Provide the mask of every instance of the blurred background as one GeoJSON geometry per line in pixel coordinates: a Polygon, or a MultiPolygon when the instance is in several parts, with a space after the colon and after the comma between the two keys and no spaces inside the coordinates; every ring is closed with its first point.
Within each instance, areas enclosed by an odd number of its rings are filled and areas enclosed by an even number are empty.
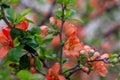
{"type": "MultiPolygon", "coordinates": [[[[120,0],[76,0],[76,2],[71,6],[74,10],[74,14],[76,14],[72,17],[76,18],[84,20],[83,21],[83,23],[74,23],[79,29],[79,36],[80,40],[84,42],[86,44],[90,45],[95,49],[101,52],[101,53],[106,52],[110,54],[118,53],[119,55],[120,51],[120,0]]],[[[59,5],[54,1],[56,0],[19,0],[17,4],[12,5],[15,10],[18,14],[22,12],[23,10],[27,8],[31,8],[32,10],[26,17],[29,19],[33,20],[36,24],[35,25],[40,25],[38,26],[45,25],[51,26],[49,22],[49,18],[56,15],[56,9],[58,9],[59,5]]],[[[119,64],[115,65],[116,66],[110,65],[112,66],[108,68],[109,72],[108,74],[105,78],[101,77],[96,74],[90,74],[90,76],[84,73],[83,75],[82,73],[83,79],[84,80],[120,80],[120,69],[119,64]]],[[[7,76],[11,74],[7,73],[9,74],[5,74],[11,69],[4,69],[4,72],[2,66],[0,63],[0,80],[2,79],[1,77],[5,77],[4,80],[12,80],[12,78],[9,78],[14,76],[7,76]]],[[[5,23],[1,20],[0,22],[0,27],[2,27],[1,25],[5,25],[5,23]]],[[[30,24],[30,26],[31,26],[35,24],[30,24]]],[[[30,28],[32,27],[28,27],[30,28]]],[[[1,59],[0,61],[2,61],[1,59]]]]}

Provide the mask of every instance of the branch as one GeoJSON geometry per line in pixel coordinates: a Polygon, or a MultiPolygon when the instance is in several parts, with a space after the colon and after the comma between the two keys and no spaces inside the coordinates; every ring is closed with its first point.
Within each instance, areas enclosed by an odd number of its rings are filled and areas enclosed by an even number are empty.
{"type": "Polygon", "coordinates": [[[12,27],[6,18],[4,10],[5,9],[1,6],[3,5],[0,5],[1,7],[1,11],[3,16],[2,17],[2,18],[4,21],[8,26],[8,27],[12,28],[12,27]]]}
{"type": "Polygon", "coordinates": [[[65,7],[64,3],[61,3],[62,11],[61,19],[62,17],[61,21],[62,21],[61,27],[59,33],[60,39],[60,74],[62,74],[62,61],[63,49],[63,44],[61,44],[63,42],[62,39],[63,26],[65,21],[64,18],[64,12],[66,7],[65,7]]]}
{"type": "Polygon", "coordinates": [[[67,72],[75,70],[75,69],[80,67],[80,61],[77,62],[79,63],[75,66],[63,72],[63,74],[67,72]]]}
{"type": "Polygon", "coordinates": [[[72,75],[79,70],[81,70],[81,68],[78,68],[74,70],[75,71],[70,72],[70,74],[66,76],[66,79],[69,79],[71,75],[72,75]]]}
{"type": "Polygon", "coordinates": [[[78,66],[79,68],[78,63],[77,65],[63,72],[63,74],[67,72],[71,71],[77,68],[78,66]]]}
{"type": "Polygon", "coordinates": [[[93,62],[98,61],[102,61],[108,64],[109,62],[110,64],[109,58],[99,59],[97,58],[93,60],[89,60],[88,62],[93,62]]]}
{"type": "MultiPolygon", "coordinates": [[[[28,45],[26,43],[24,49],[28,51],[31,55],[33,58],[39,57],[37,52],[31,47],[28,45]]],[[[49,68],[46,64],[43,59],[39,58],[40,61],[41,59],[41,63],[42,62],[44,67],[47,69],[49,68]]]]}

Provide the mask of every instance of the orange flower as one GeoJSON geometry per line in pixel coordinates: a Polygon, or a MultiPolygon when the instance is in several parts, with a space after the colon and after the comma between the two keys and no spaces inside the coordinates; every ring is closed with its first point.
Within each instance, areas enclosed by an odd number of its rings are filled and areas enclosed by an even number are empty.
{"type": "Polygon", "coordinates": [[[73,24],[69,22],[65,22],[64,27],[63,28],[66,35],[66,36],[71,37],[69,36],[74,36],[78,34],[78,28],[73,24]]]}
{"type": "Polygon", "coordinates": [[[79,56],[80,52],[81,48],[82,50],[82,45],[84,44],[80,43],[79,39],[75,36],[71,36],[71,38],[70,36],[66,42],[65,41],[64,48],[64,53],[67,57],[74,56],[79,56]]]}
{"type": "Polygon", "coordinates": [[[40,25],[41,32],[40,36],[43,38],[44,37],[47,35],[48,27],[49,26],[42,25],[41,27],[40,25]]]}
{"type": "Polygon", "coordinates": [[[0,58],[2,58],[6,57],[7,54],[10,48],[11,48],[9,39],[2,33],[4,32],[0,32],[0,58]]]}
{"type": "Polygon", "coordinates": [[[8,26],[4,26],[3,28],[2,26],[2,32],[0,32],[0,58],[2,58],[6,57],[7,54],[10,48],[14,47],[13,41],[10,35],[10,30],[11,30],[8,26]]]}
{"type": "Polygon", "coordinates": [[[47,0],[47,2],[52,3],[55,1],[53,0],[47,0]]]}
{"type": "Polygon", "coordinates": [[[28,21],[24,20],[18,24],[16,24],[15,28],[22,29],[20,30],[25,31],[28,27],[29,24],[28,21]]]}
{"type": "MultiPolygon", "coordinates": [[[[92,65],[94,69],[94,71],[98,73],[102,76],[104,77],[108,72],[109,71],[105,68],[109,65],[102,61],[96,61],[92,63],[92,65]]],[[[100,59],[108,58],[110,56],[108,54],[105,54],[101,55],[100,59]]]]}
{"type": "MultiPolygon", "coordinates": [[[[52,39],[51,45],[55,48],[59,46],[60,44],[60,39],[59,35],[55,36],[54,35],[53,41],[52,39]]],[[[62,41],[64,39],[65,35],[63,33],[62,36],[62,41]]]]}
{"type": "MultiPolygon", "coordinates": [[[[66,21],[63,26],[64,31],[67,37],[68,36],[69,37],[70,36],[74,36],[78,34],[78,29],[75,24],[74,24],[71,22],[66,21]]],[[[62,21],[57,19],[54,17],[50,17],[50,19],[49,20],[51,24],[56,24],[60,29],[61,27],[62,21]]]]}
{"type": "Polygon", "coordinates": [[[46,80],[67,80],[61,75],[59,75],[60,67],[59,63],[55,63],[48,71],[47,73],[46,80]]]}
{"type": "Polygon", "coordinates": [[[106,64],[102,61],[96,61],[98,62],[94,62],[93,67],[94,65],[94,71],[98,73],[102,76],[104,77],[108,72],[106,68],[106,64]]]}

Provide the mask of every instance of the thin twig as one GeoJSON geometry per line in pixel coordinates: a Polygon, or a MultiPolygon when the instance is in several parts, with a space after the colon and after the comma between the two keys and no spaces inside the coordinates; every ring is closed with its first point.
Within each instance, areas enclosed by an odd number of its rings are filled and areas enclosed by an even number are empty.
{"type": "Polygon", "coordinates": [[[78,67],[78,63],[77,65],[63,72],[63,74],[67,72],[71,71],[77,68],[78,67]]]}
{"type": "Polygon", "coordinates": [[[44,76],[46,76],[46,74],[38,70],[37,69],[37,73],[39,73],[43,75],[44,76]]]}
{"type": "Polygon", "coordinates": [[[72,75],[76,72],[82,69],[80,68],[75,69],[74,71],[70,72],[70,74],[66,76],[66,79],[69,79],[71,75],[72,75]]]}
{"type": "Polygon", "coordinates": [[[67,72],[75,70],[75,69],[80,67],[80,61],[78,61],[78,64],[71,68],[63,72],[63,74],[67,72]]]}
{"type": "Polygon", "coordinates": [[[87,61],[89,62],[93,62],[98,61],[102,61],[108,64],[110,62],[109,59],[110,58],[105,58],[103,59],[97,59],[87,61]]]}
{"type": "Polygon", "coordinates": [[[49,69],[49,68],[43,59],[39,58],[43,64],[44,67],[48,69],[49,69]]]}

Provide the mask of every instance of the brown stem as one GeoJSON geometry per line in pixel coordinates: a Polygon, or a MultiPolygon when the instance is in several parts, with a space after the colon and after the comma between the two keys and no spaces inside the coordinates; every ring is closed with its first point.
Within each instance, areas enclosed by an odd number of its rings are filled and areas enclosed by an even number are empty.
{"type": "MultiPolygon", "coordinates": [[[[34,58],[38,57],[38,53],[31,47],[28,45],[26,43],[24,49],[28,51],[33,58],[34,58]]],[[[39,59],[43,64],[43,65],[47,70],[49,68],[43,59],[39,58],[39,59]]]]}
{"type": "Polygon", "coordinates": [[[43,59],[39,58],[39,59],[43,64],[43,66],[47,69],[49,69],[49,67],[48,67],[43,59]]]}
{"type": "Polygon", "coordinates": [[[60,40],[60,74],[62,74],[62,61],[63,49],[63,45],[62,36],[64,21],[65,23],[64,16],[65,7],[64,3],[61,4],[62,10],[61,20],[62,22],[61,27],[59,32],[60,40]]]}
{"type": "Polygon", "coordinates": [[[80,67],[80,61],[78,61],[77,65],[63,72],[63,74],[67,72],[72,71],[80,67]]]}
{"type": "Polygon", "coordinates": [[[8,26],[8,27],[12,28],[12,27],[8,21],[5,15],[4,9],[1,5],[1,11],[3,16],[2,17],[2,18],[4,21],[8,26]]]}
{"type": "Polygon", "coordinates": [[[89,62],[93,62],[98,61],[102,61],[106,63],[110,63],[109,58],[106,58],[102,59],[97,59],[87,61],[89,62]]]}
{"type": "Polygon", "coordinates": [[[68,72],[71,71],[75,70],[75,69],[80,66],[77,65],[63,72],[63,74],[68,72]]]}
{"type": "Polygon", "coordinates": [[[74,71],[70,72],[70,74],[66,76],[66,79],[70,79],[70,76],[74,74],[76,72],[82,69],[80,68],[75,69],[74,71]]]}

